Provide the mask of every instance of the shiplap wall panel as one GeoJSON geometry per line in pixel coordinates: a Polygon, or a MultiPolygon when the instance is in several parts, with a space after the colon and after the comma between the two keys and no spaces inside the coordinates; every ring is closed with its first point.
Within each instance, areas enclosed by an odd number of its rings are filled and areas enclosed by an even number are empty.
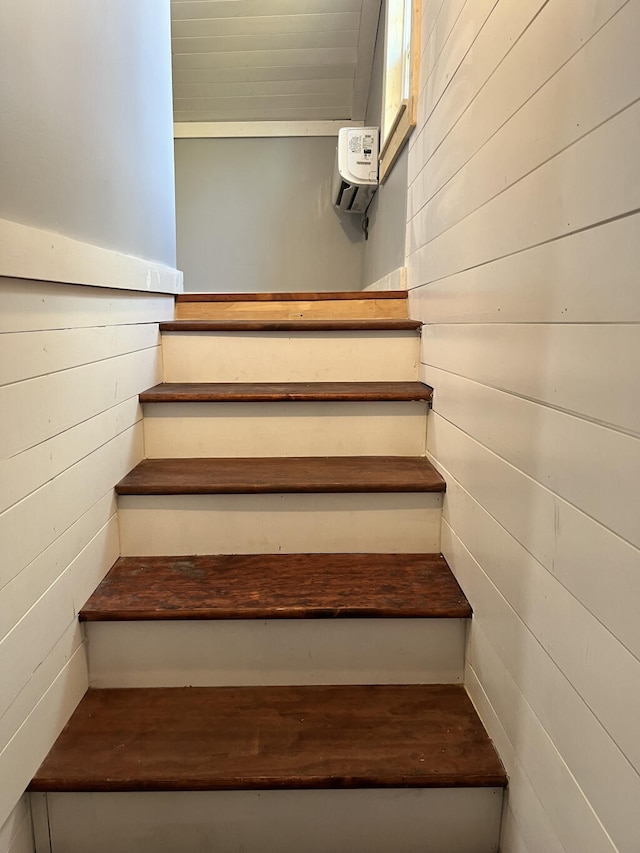
{"type": "MultiPolygon", "coordinates": [[[[475,629],[485,632],[492,646],[501,648],[501,657],[512,678],[562,755],[569,768],[596,810],[619,836],[616,840],[621,849],[631,849],[635,833],[635,804],[640,796],[640,778],[623,753],[573,686],[552,656],[559,644],[551,639],[545,642],[545,632],[537,630],[540,619],[530,613],[526,598],[541,598],[552,590],[552,582],[546,572],[532,560],[528,561],[529,572],[517,578],[516,566],[521,567],[526,557],[511,568],[511,588],[503,588],[507,598],[498,592],[494,577],[490,579],[483,571],[467,574],[467,583],[476,603],[474,609],[475,629]],[[590,749],[583,749],[586,741],[590,749]]],[[[593,620],[592,630],[583,632],[591,648],[598,644],[598,623],[593,620]]],[[[486,554],[486,542],[478,547],[472,536],[467,539],[479,566],[477,555],[486,554]]],[[[472,501],[453,480],[456,492],[451,501],[460,503],[472,501]]],[[[605,690],[604,680],[595,665],[589,675],[605,690]]],[[[554,631],[567,633],[568,620],[558,618],[554,631]]],[[[580,607],[563,594],[569,605],[565,613],[553,613],[554,617],[571,615],[571,608],[580,607]]],[[[575,633],[580,634],[581,625],[575,624],[575,633]]],[[[459,528],[462,536],[468,533],[467,529],[459,528]]],[[[471,645],[474,649],[477,643],[474,635],[471,645]]],[[[507,534],[498,532],[498,540],[507,534]]]]}
{"type": "MultiPolygon", "coordinates": [[[[515,544],[516,536],[509,538],[502,527],[492,521],[489,508],[485,511],[463,499],[452,482],[444,513],[446,520],[455,512],[456,526],[469,550],[480,555],[486,573],[511,603],[586,703],[593,711],[636,769],[640,771],[640,751],[635,717],[627,710],[640,705],[640,662],[554,575],[554,554],[549,555],[551,564],[548,569],[521,546],[515,544]]],[[[507,464],[453,427],[449,426],[442,442],[442,418],[438,424],[440,435],[433,446],[439,458],[452,456],[447,440],[466,451],[464,464],[448,470],[449,476],[466,487],[469,471],[477,459],[485,476],[494,476],[497,483],[505,482],[500,470],[507,464]]],[[[555,511],[561,502],[537,485],[530,492],[543,510],[555,511]]],[[[504,497],[504,501],[520,498],[512,488],[504,497]]],[[[543,512],[535,513],[539,519],[543,512]]]]}
{"type": "Polygon", "coordinates": [[[283,95],[328,94],[341,95],[346,101],[351,97],[352,79],[348,77],[338,78],[307,79],[290,81],[280,80],[240,81],[231,83],[201,82],[195,82],[174,83],[174,99],[178,102],[205,97],[209,99],[220,97],[228,98],[245,97],[271,97],[283,95]]]}
{"type": "Polygon", "coordinates": [[[353,65],[346,63],[332,65],[280,66],[262,67],[174,69],[172,80],[178,94],[182,90],[182,86],[197,85],[202,89],[205,85],[213,84],[225,87],[233,87],[248,83],[263,85],[273,82],[289,81],[294,84],[308,82],[334,80],[352,80],[354,73],[353,65]]]}
{"type": "MultiPolygon", "coordinates": [[[[451,35],[452,41],[447,50],[440,50],[436,59],[430,63],[422,61],[420,72],[420,88],[423,92],[418,105],[417,124],[422,127],[429,115],[437,105],[460,65],[477,38],[498,0],[478,0],[472,3],[465,3],[451,35]]],[[[431,55],[432,47],[426,46],[427,55],[431,55]]]]}
{"type": "MultiPolygon", "coordinates": [[[[341,118],[342,107],[315,107],[312,116],[308,106],[298,107],[279,107],[267,106],[253,109],[242,108],[234,109],[226,109],[217,113],[216,121],[244,122],[253,121],[311,121],[335,121],[341,118]]],[[[211,120],[209,111],[186,111],[175,111],[175,122],[206,122],[211,120]]]]}
{"type": "MultiPolygon", "coordinates": [[[[487,686],[492,702],[505,726],[505,730],[521,759],[527,776],[540,797],[541,803],[564,850],[578,850],[584,853],[618,853],[618,849],[610,838],[553,742],[488,641],[483,643],[482,630],[478,628],[471,663],[479,681],[487,686]]],[[[457,546],[459,553],[454,556],[453,549],[448,549],[451,559],[461,566],[464,560],[461,554],[463,547],[458,541],[457,546]]],[[[532,850],[546,850],[546,848],[532,846],[532,850]]],[[[625,848],[631,853],[632,848],[625,848]]]]}
{"type": "Polygon", "coordinates": [[[0,277],[0,333],[83,328],[148,323],[151,316],[156,322],[174,319],[174,300],[165,296],[138,293],[132,294],[102,288],[76,285],[72,287],[62,284],[0,277]]]}
{"type": "Polygon", "coordinates": [[[157,328],[151,325],[140,328],[128,325],[124,326],[106,326],[88,329],[49,330],[25,335],[19,332],[0,335],[0,386],[65,370],[81,364],[89,364],[159,345],[159,336],[157,328]]]}
{"type": "MultiPolygon", "coordinates": [[[[225,18],[258,16],[264,14],[265,6],[265,0],[235,0],[231,3],[226,0],[172,0],[172,19],[179,20],[197,18],[225,18]]],[[[269,0],[269,14],[276,15],[331,14],[341,11],[360,12],[362,0],[269,0]]]]}
{"type": "Polygon", "coordinates": [[[73,570],[80,580],[71,597],[74,608],[78,611],[93,589],[86,592],[87,586],[100,579],[117,558],[119,554],[119,544],[115,497],[109,493],[99,500],[34,560],[3,587],[0,602],[0,636],[8,634],[36,602],[73,566],[73,570]]]}
{"type": "Polygon", "coordinates": [[[638,386],[640,358],[640,326],[636,323],[594,324],[499,324],[466,324],[463,329],[457,324],[441,324],[430,326],[423,332],[428,354],[425,358],[432,365],[500,389],[617,427],[635,434],[640,434],[640,396],[633,393],[621,393],[621,387],[631,389],[638,386]],[[611,381],[611,369],[616,371],[616,381],[611,381]]]}
{"type": "Polygon", "coordinates": [[[76,623],[78,611],[119,556],[117,527],[115,523],[100,530],[89,545],[81,552],[25,613],[0,643],[0,670],[3,674],[3,691],[0,697],[0,733],[4,722],[2,717],[8,706],[24,687],[48,652],[51,643],[56,641],[76,623]]]}
{"type": "MultiPolygon", "coordinates": [[[[35,772],[86,691],[88,684],[88,675],[84,647],[80,644],[69,659],[66,648],[61,655],[51,654],[34,675],[33,703],[29,706],[21,702],[16,704],[16,711],[22,712],[24,720],[5,748],[0,751],[0,764],[3,778],[9,780],[9,784],[0,787],[0,814],[5,815],[12,809],[21,792],[25,790],[35,772]]],[[[58,653],[60,644],[53,650],[58,653]]]]}
{"type": "Polygon", "coordinates": [[[190,38],[267,35],[272,34],[338,32],[357,31],[360,23],[359,9],[358,12],[330,12],[323,14],[283,15],[232,17],[221,18],[219,17],[175,18],[172,25],[172,35],[175,43],[190,38]]]}
{"type": "Polygon", "coordinates": [[[135,396],[95,416],[80,422],[76,425],[10,458],[0,460],[0,513],[38,489],[44,483],[52,479],[142,419],[142,410],[135,396]]]}
{"type": "Polygon", "coordinates": [[[409,217],[413,215],[429,201],[429,211],[422,221],[421,244],[425,244],[526,175],[532,170],[575,142],[584,134],[584,128],[592,128],[632,104],[637,97],[635,75],[637,67],[637,47],[640,36],[640,6],[630,3],[574,56],[499,130],[475,153],[475,142],[461,136],[455,151],[460,160],[468,157],[463,167],[453,173],[455,166],[444,155],[449,146],[441,147],[424,169],[409,195],[409,217]],[[559,121],[548,122],[549,114],[559,115],[559,121]]]}
{"type": "Polygon", "coordinates": [[[2,457],[9,457],[28,449],[134,396],[142,388],[152,387],[160,381],[159,348],[155,346],[149,349],[108,358],[94,364],[83,365],[21,382],[0,387],[0,432],[3,436],[2,457]],[[23,412],[22,420],[15,419],[15,411],[23,412]]]}
{"type": "Polygon", "coordinates": [[[178,54],[174,59],[174,65],[176,69],[256,67],[312,65],[355,64],[356,56],[356,46],[334,48],[329,47],[277,50],[266,50],[256,51],[246,54],[241,51],[218,53],[178,54]]]}
{"type": "MultiPolygon", "coordinates": [[[[638,527],[638,508],[634,500],[640,463],[640,439],[548,407],[540,407],[533,402],[435,369],[429,369],[429,383],[438,389],[438,414],[451,422],[509,463],[539,483],[581,509],[636,546],[640,548],[640,531],[638,527]],[[506,431],[503,424],[510,424],[506,431]]],[[[640,644],[636,650],[640,657],[640,644]]]]}
{"type": "Polygon", "coordinates": [[[607,323],[640,322],[640,301],[637,290],[637,271],[640,267],[640,243],[637,239],[640,227],[638,215],[619,220],[499,259],[494,263],[472,268],[430,283],[412,292],[412,309],[429,318],[431,324],[476,323],[607,323]],[[606,287],[606,300],[601,296],[606,287]]]}
{"type": "Polygon", "coordinates": [[[300,50],[324,48],[351,48],[357,46],[358,34],[357,27],[348,30],[307,32],[303,31],[254,35],[249,33],[236,36],[209,36],[182,38],[173,38],[172,44],[174,57],[186,54],[200,54],[212,52],[218,54],[245,52],[262,52],[300,50]]]}
{"type": "MultiPolygon", "coordinates": [[[[623,0],[603,4],[599,15],[593,17],[585,4],[575,9],[567,3],[554,3],[548,14],[540,15],[523,37],[518,49],[509,54],[455,125],[447,141],[425,163],[415,187],[409,194],[409,208],[411,216],[473,157],[489,141],[493,142],[488,157],[496,150],[505,161],[505,172],[492,180],[491,187],[504,190],[509,182],[509,171],[518,169],[508,161],[532,162],[534,167],[595,126],[616,111],[615,100],[607,112],[607,96],[619,100],[618,110],[633,100],[633,53],[633,43],[638,37],[638,15],[633,3],[621,16],[610,17],[623,4],[623,0]],[[506,139],[503,146],[498,131],[504,127],[506,139]],[[610,19],[612,26],[600,33],[610,19]],[[616,42],[615,60],[611,47],[616,42]],[[625,38],[620,29],[629,29],[625,38]],[[598,33],[593,45],[588,42],[598,33]],[[538,50],[541,40],[545,51],[538,50]]],[[[480,163],[470,173],[475,180],[483,177],[486,164],[480,163]]],[[[423,101],[430,105],[431,92],[426,90],[423,101]]],[[[467,204],[474,197],[472,184],[467,204]]],[[[459,105],[454,102],[450,106],[457,112],[459,105]]],[[[521,166],[521,174],[526,174],[526,166],[521,166]]],[[[431,126],[437,137],[439,128],[431,126]]]]}
{"type": "MultiPolygon", "coordinates": [[[[634,851],[637,847],[637,804],[640,800],[640,756],[635,709],[640,706],[640,635],[636,609],[640,596],[640,559],[635,478],[640,467],[640,406],[634,391],[640,379],[640,294],[637,286],[640,183],[634,157],[640,142],[640,79],[636,46],[640,29],[639,2],[515,3],[499,0],[484,22],[463,9],[430,72],[422,78],[419,124],[410,146],[407,256],[410,314],[424,320],[421,378],[435,387],[427,451],[449,482],[444,508],[443,549],[474,608],[467,672],[468,688],[503,756],[510,776],[501,843],[503,853],[546,851],[634,851]]],[[[423,39],[435,22],[423,19],[423,39]]]]}
{"type": "MultiPolygon", "coordinates": [[[[411,185],[433,154],[443,143],[450,131],[461,118],[503,60],[518,42],[540,9],[545,4],[544,0],[522,0],[515,7],[509,8],[501,1],[494,7],[462,65],[458,66],[447,87],[447,97],[441,100],[434,106],[427,98],[430,93],[426,90],[429,79],[425,73],[421,75],[418,114],[422,120],[418,124],[409,144],[411,149],[416,147],[415,155],[408,164],[408,178],[411,185]],[[427,132],[427,118],[429,127],[427,132]]],[[[423,30],[429,27],[428,15],[423,22],[423,30]]]]}
{"type": "MultiPolygon", "coordinates": [[[[577,508],[560,499],[513,466],[503,460],[452,424],[434,414],[430,428],[429,449],[435,459],[450,458],[450,471],[481,506],[540,564],[637,657],[640,635],[637,623],[637,596],[640,592],[640,552],[577,508]]],[[[495,572],[501,565],[506,574],[512,562],[523,555],[517,550],[511,551],[512,539],[506,539],[497,553],[492,545],[487,545],[487,559],[491,560],[495,572]]],[[[474,505],[466,505],[467,524],[475,523],[474,505]]],[[[446,513],[456,507],[448,501],[446,513]]],[[[456,518],[454,530],[462,523],[456,518]]]]}
{"type": "Polygon", "coordinates": [[[466,4],[466,0],[447,0],[443,4],[437,17],[427,43],[422,51],[421,64],[427,77],[431,75],[436,64],[440,58],[451,33],[459,18],[466,4]]]}
{"type": "Polygon", "coordinates": [[[0,572],[0,776],[6,781],[0,793],[0,825],[9,817],[31,777],[87,687],[85,651],[76,613],[120,553],[113,486],[143,455],[143,437],[138,393],[162,379],[158,322],[174,315],[172,298],[59,284],[1,279],[0,284],[0,398],[0,544],[3,556],[0,572]]]}
{"type": "Polygon", "coordinates": [[[0,584],[4,585],[43,551],[97,501],[111,490],[112,486],[143,458],[143,444],[142,425],[138,424],[120,435],[85,458],[0,515],[0,540],[7,543],[3,553],[5,557],[0,572],[0,584]],[[18,537],[14,534],[18,530],[29,530],[31,535],[18,537]],[[33,524],[33,519],[38,519],[38,525],[33,524]]]}
{"type": "Polygon", "coordinates": [[[474,670],[467,659],[465,671],[465,686],[489,733],[506,767],[509,779],[509,785],[505,793],[505,800],[503,808],[503,826],[501,836],[501,849],[513,853],[520,853],[521,849],[528,853],[536,853],[541,850],[547,853],[564,853],[564,849],[534,788],[519,759],[518,754],[474,670]]]}
{"type": "Polygon", "coordinates": [[[33,843],[30,811],[28,797],[24,796],[19,802],[3,826],[0,827],[0,853],[33,853],[33,843]]]}
{"type": "Polygon", "coordinates": [[[640,127],[640,103],[636,103],[534,170],[504,192],[493,197],[464,219],[426,244],[421,242],[429,210],[428,204],[408,223],[407,244],[408,287],[414,288],[420,281],[420,270],[429,269],[430,281],[495,259],[640,209],[640,176],[634,161],[640,127]],[[456,267],[451,269],[452,253],[456,254],[456,267]]]}

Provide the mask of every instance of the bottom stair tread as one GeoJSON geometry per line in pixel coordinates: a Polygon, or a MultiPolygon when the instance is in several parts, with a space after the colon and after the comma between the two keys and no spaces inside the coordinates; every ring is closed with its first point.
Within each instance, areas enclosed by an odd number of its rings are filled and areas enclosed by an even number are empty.
{"type": "Polygon", "coordinates": [[[31,783],[30,791],[109,791],[250,790],[302,788],[433,787],[499,787],[507,784],[504,769],[463,687],[456,685],[384,685],[380,686],[327,686],[117,689],[89,690],[31,783]]]}

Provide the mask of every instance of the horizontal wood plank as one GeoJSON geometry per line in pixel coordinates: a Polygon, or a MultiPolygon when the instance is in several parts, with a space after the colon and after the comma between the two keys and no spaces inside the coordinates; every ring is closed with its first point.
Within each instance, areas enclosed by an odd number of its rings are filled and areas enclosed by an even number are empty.
{"type": "Polygon", "coordinates": [[[380,319],[407,318],[407,299],[363,299],[259,301],[196,301],[180,303],[176,306],[175,319],[214,320],[278,320],[327,319],[331,320],[376,318],[380,319]]]}
{"type": "Polygon", "coordinates": [[[388,291],[370,290],[372,291],[329,291],[325,292],[311,291],[259,293],[217,293],[211,292],[185,293],[179,294],[176,298],[176,302],[180,303],[191,302],[251,302],[288,301],[322,301],[376,299],[407,299],[407,291],[402,290],[388,291]]]}
{"type": "Polygon", "coordinates": [[[420,321],[405,319],[372,319],[314,320],[304,319],[275,321],[255,320],[231,320],[209,321],[179,320],[160,323],[161,332],[193,331],[198,332],[215,332],[238,331],[246,332],[349,331],[408,331],[421,329],[420,321]]]}
{"type": "Polygon", "coordinates": [[[277,555],[229,555],[174,557],[121,557],[80,612],[81,621],[298,618],[327,617],[465,618],[471,616],[471,609],[442,556],[434,554],[281,554],[277,555]]]}
{"type": "Polygon", "coordinates": [[[445,481],[426,459],[418,457],[363,456],[359,457],[304,457],[145,459],[117,484],[116,491],[124,495],[301,493],[386,492],[445,492],[445,481]]]}
{"type": "Polygon", "coordinates": [[[31,791],[218,790],[293,788],[439,787],[505,786],[505,772],[463,688],[457,685],[374,686],[114,689],[89,691],[31,783],[31,791]]]}
{"type": "Polygon", "coordinates": [[[434,390],[421,382],[318,382],[314,383],[162,383],[140,394],[140,403],[201,402],[335,401],[431,401],[434,390]]]}

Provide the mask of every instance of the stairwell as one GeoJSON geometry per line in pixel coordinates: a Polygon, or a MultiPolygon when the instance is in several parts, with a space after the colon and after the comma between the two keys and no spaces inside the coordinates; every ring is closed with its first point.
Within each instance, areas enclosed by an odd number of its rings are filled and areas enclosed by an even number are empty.
{"type": "Polygon", "coordinates": [[[186,295],[178,300],[175,321],[161,325],[165,383],[142,394],[146,458],[117,485],[122,556],[83,608],[91,687],[31,783],[37,853],[156,853],[208,851],[242,853],[490,853],[497,850],[505,772],[463,687],[465,632],[472,610],[438,550],[444,481],[425,457],[430,389],[417,381],[420,324],[407,319],[405,293],[186,295]]]}

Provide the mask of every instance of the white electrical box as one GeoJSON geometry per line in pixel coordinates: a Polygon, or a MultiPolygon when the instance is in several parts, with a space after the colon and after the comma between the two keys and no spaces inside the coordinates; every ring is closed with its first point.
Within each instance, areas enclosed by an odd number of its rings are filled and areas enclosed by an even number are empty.
{"type": "Polygon", "coordinates": [[[333,190],[333,201],[336,208],[345,212],[364,213],[378,185],[379,128],[375,127],[360,128],[356,127],[348,127],[339,129],[333,190]]]}

